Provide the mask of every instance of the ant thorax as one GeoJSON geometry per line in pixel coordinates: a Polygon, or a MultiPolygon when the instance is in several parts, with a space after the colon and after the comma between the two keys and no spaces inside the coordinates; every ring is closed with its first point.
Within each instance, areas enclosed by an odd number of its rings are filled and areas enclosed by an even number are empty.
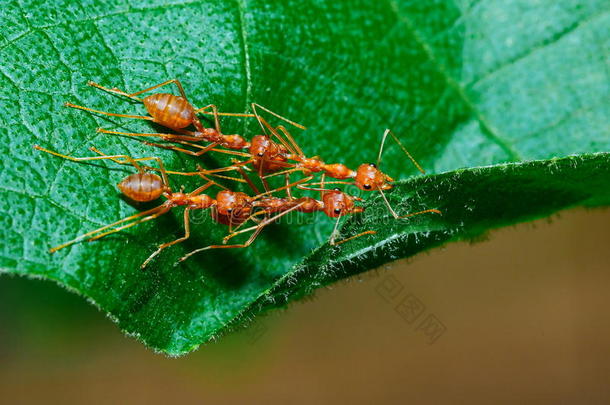
{"type": "Polygon", "coordinates": [[[200,195],[189,196],[189,206],[194,209],[206,209],[216,204],[216,200],[209,196],[205,194],[198,194],[200,195]]]}
{"type": "Polygon", "coordinates": [[[324,210],[324,203],[310,197],[302,197],[294,201],[298,204],[301,204],[297,211],[301,212],[306,213],[311,213],[324,210]]]}
{"type": "Polygon", "coordinates": [[[291,201],[287,198],[282,198],[267,196],[269,197],[264,197],[257,200],[252,203],[253,207],[258,208],[263,208],[265,212],[270,213],[274,213],[283,211],[288,203],[291,201]]]}

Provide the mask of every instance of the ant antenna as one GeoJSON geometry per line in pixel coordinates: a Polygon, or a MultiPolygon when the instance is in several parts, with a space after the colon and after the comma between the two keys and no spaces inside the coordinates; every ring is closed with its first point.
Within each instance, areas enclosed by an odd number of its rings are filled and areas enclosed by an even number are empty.
{"type": "Polygon", "coordinates": [[[412,156],[394,133],[390,129],[386,129],[383,135],[382,140],[380,146],[377,162],[377,166],[380,166],[384,145],[386,139],[389,133],[392,137],[402,150],[415,166],[422,174],[426,174],[424,170],[421,166],[412,156]]]}

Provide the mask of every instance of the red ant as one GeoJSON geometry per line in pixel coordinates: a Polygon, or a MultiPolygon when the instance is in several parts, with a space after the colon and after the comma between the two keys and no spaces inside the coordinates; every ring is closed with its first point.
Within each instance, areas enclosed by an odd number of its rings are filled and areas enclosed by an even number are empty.
{"type": "MultiPolygon", "coordinates": [[[[355,205],[354,201],[362,201],[362,199],[347,194],[338,189],[328,190],[322,188],[316,189],[301,185],[312,178],[311,176],[297,182],[289,184],[283,187],[288,189],[293,186],[304,189],[320,191],[321,195],[320,201],[310,197],[295,198],[290,195],[286,198],[282,198],[270,196],[260,198],[252,202],[252,209],[261,208],[262,210],[255,212],[248,218],[253,220],[261,214],[267,217],[254,226],[240,230],[236,229],[224,238],[222,245],[213,245],[194,250],[181,258],[179,263],[200,252],[211,249],[236,248],[248,247],[266,226],[293,211],[307,213],[324,212],[329,218],[337,218],[329,243],[334,246],[341,244],[367,234],[375,234],[375,231],[366,231],[337,242],[335,240],[337,230],[340,218],[346,215],[362,213],[365,208],[355,205]],[[250,231],[254,231],[245,243],[236,245],[227,245],[228,240],[238,235],[250,231]],[[277,215],[269,217],[270,213],[277,215]]],[[[271,194],[267,192],[260,195],[271,194]]],[[[246,219],[241,225],[247,223],[246,219]]]]}
{"type": "MultiPolygon", "coordinates": [[[[188,239],[190,234],[190,224],[189,219],[190,211],[196,209],[212,209],[212,217],[214,221],[231,226],[238,225],[249,219],[251,214],[253,198],[242,192],[234,192],[229,190],[205,176],[207,172],[203,171],[192,173],[174,172],[166,171],[161,159],[157,157],[147,157],[135,159],[127,155],[106,155],[90,157],[74,157],[61,154],[35,145],[34,148],[53,155],[77,162],[90,161],[109,159],[121,164],[131,164],[137,169],[138,173],[130,175],[121,181],[117,187],[129,198],[136,201],[145,202],[153,201],[162,195],[166,198],[165,202],[154,208],[135,214],[81,235],[72,240],[50,249],[51,254],[84,239],[93,241],[158,217],[168,212],[173,208],[179,206],[185,206],[184,215],[184,221],[185,235],[173,241],[162,244],[143,262],[142,269],[157,255],[164,249],[188,239]],[[199,175],[208,182],[190,193],[176,192],[172,191],[167,178],[167,173],[174,174],[199,175]],[[158,163],[161,176],[144,171],[138,162],[154,160],[158,163]],[[224,189],[217,194],[215,199],[202,193],[214,184],[224,189]]],[[[210,171],[214,173],[219,171],[232,170],[232,167],[210,171]]],[[[93,148],[96,153],[102,153],[93,148]]]]}
{"type": "MultiPolygon", "coordinates": [[[[255,114],[225,113],[220,113],[214,103],[196,110],[189,102],[179,80],[173,79],[140,91],[129,94],[116,88],[109,89],[91,81],[87,82],[89,85],[111,93],[127,97],[144,104],[150,116],[140,116],[105,112],[65,102],[66,106],[105,115],[147,120],[160,124],[182,134],[132,133],[106,130],[99,127],[98,132],[112,134],[140,137],[159,137],[165,140],[177,142],[195,142],[203,140],[210,142],[203,150],[196,152],[174,147],[173,149],[194,155],[199,156],[210,150],[232,153],[230,151],[214,149],[219,145],[232,150],[246,150],[250,148],[257,151],[261,148],[260,144],[267,144],[264,136],[257,137],[252,144],[248,142],[240,135],[225,135],[221,133],[220,127],[219,116],[255,117],[255,114]],[[176,84],[181,96],[177,96],[167,93],[157,93],[141,99],[136,96],[172,83],[176,84]],[[196,114],[201,113],[214,115],[215,128],[204,128],[196,114]],[[184,128],[193,125],[196,131],[189,131],[184,128]],[[212,112],[204,111],[211,108],[212,112]]],[[[305,127],[277,114],[258,104],[252,102],[252,109],[259,108],[301,129],[305,129],[305,127]]],[[[272,159],[267,159],[269,163],[264,172],[276,171],[291,166],[279,163],[271,163],[272,159]]],[[[148,144],[160,147],[166,146],[145,142],[148,144]]],[[[269,189],[265,181],[265,189],[269,189]]]]}
{"type": "MultiPolygon", "coordinates": [[[[391,206],[383,190],[393,189],[394,179],[381,171],[378,167],[381,161],[384,145],[388,135],[392,137],[416,168],[424,175],[425,172],[400,141],[390,130],[386,129],[381,140],[377,163],[363,163],[355,170],[349,168],[343,164],[326,164],[318,157],[307,158],[292,136],[285,127],[281,126],[274,128],[254,111],[256,116],[263,130],[267,129],[273,133],[276,137],[280,138],[279,129],[293,146],[290,153],[281,153],[281,158],[298,162],[294,168],[264,176],[266,178],[282,174],[287,174],[298,171],[308,173],[323,172],[321,183],[309,183],[313,184],[339,184],[354,185],[360,189],[366,191],[374,190],[379,191],[389,211],[395,219],[404,219],[412,216],[412,213],[400,217],[391,206]],[[339,180],[353,179],[353,182],[337,181],[324,182],[324,175],[339,180]]],[[[439,210],[430,209],[422,212],[442,214],[439,210]]]]}
{"type": "MultiPolygon", "coordinates": [[[[205,140],[212,143],[209,147],[211,149],[218,145],[231,149],[247,149],[250,145],[241,135],[225,135],[221,133],[220,127],[219,116],[253,117],[253,114],[225,113],[219,113],[216,105],[211,104],[196,110],[189,102],[180,81],[173,79],[134,93],[128,93],[116,88],[107,88],[91,81],[86,84],[111,93],[123,96],[143,103],[150,116],[143,116],[105,112],[65,102],[66,106],[105,115],[146,120],[154,122],[180,133],[182,135],[172,134],[133,134],[119,133],[134,136],[154,136],[169,140],[196,141],[205,140]],[[177,96],[167,93],[161,93],[153,94],[142,99],[135,97],[141,94],[168,85],[172,83],[176,84],[181,96],[177,96]],[[209,109],[213,109],[211,113],[214,117],[214,128],[205,128],[197,116],[197,114],[209,109]],[[191,124],[196,131],[186,130],[191,124]]],[[[292,123],[301,128],[305,128],[296,123],[292,123]]],[[[109,132],[102,129],[100,132],[109,132]]]]}

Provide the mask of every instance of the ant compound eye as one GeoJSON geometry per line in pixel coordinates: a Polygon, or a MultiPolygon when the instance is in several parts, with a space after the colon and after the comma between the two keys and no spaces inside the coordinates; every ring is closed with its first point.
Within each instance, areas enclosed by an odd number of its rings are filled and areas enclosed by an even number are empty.
{"type": "Polygon", "coordinates": [[[227,211],[229,214],[232,213],[233,209],[232,208],[228,208],[230,209],[227,209],[227,211]]]}
{"type": "Polygon", "coordinates": [[[259,157],[263,157],[264,155],[264,153],[262,152],[260,152],[256,155],[259,157]]]}
{"type": "Polygon", "coordinates": [[[371,185],[369,184],[365,184],[363,185],[364,189],[370,190],[371,189],[371,185]]]}
{"type": "Polygon", "coordinates": [[[332,190],[337,191],[341,191],[340,188],[336,187],[332,190]]]}
{"type": "Polygon", "coordinates": [[[377,165],[373,163],[369,163],[369,167],[370,166],[374,168],[378,167],[377,166],[377,165]]]}
{"type": "Polygon", "coordinates": [[[337,208],[335,210],[334,208],[334,213],[338,215],[341,214],[341,209],[337,208]]]}

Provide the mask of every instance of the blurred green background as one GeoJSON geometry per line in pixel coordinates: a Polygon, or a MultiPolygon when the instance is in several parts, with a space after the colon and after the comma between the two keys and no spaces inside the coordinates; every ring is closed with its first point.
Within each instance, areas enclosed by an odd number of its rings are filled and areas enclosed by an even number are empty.
{"type": "Polygon", "coordinates": [[[285,312],[280,311],[261,318],[250,327],[183,358],[173,359],[151,352],[133,339],[124,336],[104,315],[78,297],[47,282],[0,276],[0,403],[128,403],[133,404],[176,403],[486,403],[609,403],[610,393],[607,383],[610,376],[610,320],[606,314],[610,301],[607,291],[610,280],[610,210],[576,211],[566,212],[557,217],[498,231],[485,242],[473,244],[458,243],[408,261],[404,260],[318,292],[314,299],[295,303],[285,312]],[[423,307],[422,317],[410,324],[395,310],[400,298],[414,296],[423,307]],[[427,314],[434,314],[446,329],[433,345],[416,325],[427,314]],[[402,289],[395,299],[380,291],[389,281],[402,289]]]}

